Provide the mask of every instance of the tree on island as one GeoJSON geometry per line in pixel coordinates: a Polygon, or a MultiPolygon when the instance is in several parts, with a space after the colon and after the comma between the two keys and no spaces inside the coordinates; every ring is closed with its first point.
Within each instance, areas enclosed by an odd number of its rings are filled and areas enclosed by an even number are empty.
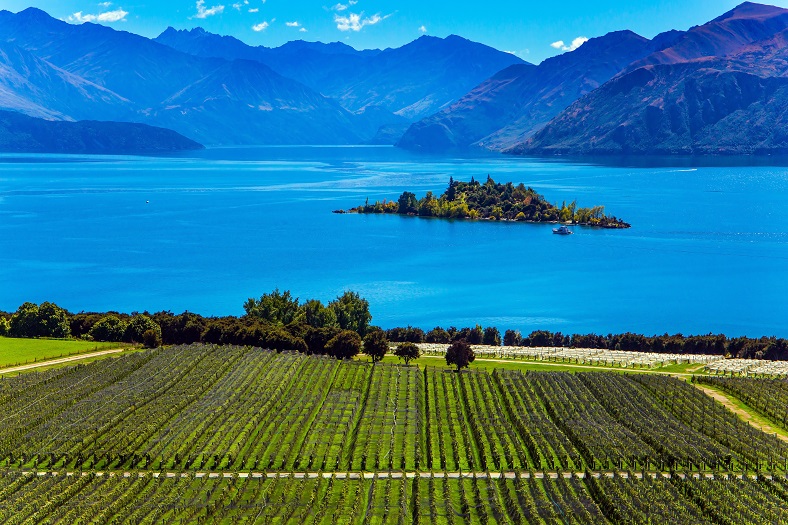
{"type": "Polygon", "coordinates": [[[379,329],[374,329],[365,336],[363,340],[363,353],[369,356],[372,360],[373,364],[382,360],[385,356],[389,349],[389,342],[384,331],[379,329]]]}
{"type": "Polygon", "coordinates": [[[343,330],[326,344],[326,352],[331,356],[341,360],[346,359],[350,359],[359,354],[362,346],[362,340],[358,333],[348,330],[343,330]]]}
{"type": "Polygon", "coordinates": [[[464,340],[460,340],[451,344],[447,350],[445,357],[447,365],[456,366],[456,371],[459,372],[463,368],[468,368],[470,364],[475,360],[475,354],[470,344],[464,340]]]}
{"type": "Polygon", "coordinates": [[[394,354],[400,359],[405,361],[406,366],[408,366],[411,360],[418,359],[421,355],[421,351],[418,345],[414,343],[410,342],[405,342],[398,345],[395,350],[394,354]]]}

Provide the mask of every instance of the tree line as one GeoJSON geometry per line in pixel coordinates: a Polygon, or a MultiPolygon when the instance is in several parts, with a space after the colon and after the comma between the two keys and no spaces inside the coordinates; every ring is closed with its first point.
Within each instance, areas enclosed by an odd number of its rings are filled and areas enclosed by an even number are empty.
{"type": "Polygon", "coordinates": [[[502,220],[524,222],[561,222],[610,228],[630,228],[629,224],[613,216],[606,216],[604,206],[596,206],[589,208],[580,208],[575,201],[569,204],[565,202],[559,207],[550,203],[532,188],[528,187],[521,183],[515,186],[511,181],[505,184],[497,183],[488,175],[486,183],[482,184],[472,178],[470,182],[460,182],[450,178],[447,190],[441,195],[436,197],[431,191],[419,200],[414,193],[407,191],[403,192],[397,201],[380,201],[370,204],[368,200],[363,206],[352,208],[349,212],[362,213],[393,214],[427,217],[471,219],[502,220]]]}
{"type": "Polygon", "coordinates": [[[532,332],[526,336],[515,330],[506,330],[502,336],[497,327],[473,327],[457,328],[452,326],[447,328],[436,327],[426,332],[420,328],[408,326],[394,328],[387,330],[387,338],[393,342],[406,341],[417,343],[433,343],[448,344],[462,340],[474,345],[582,348],[694,355],[700,354],[729,356],[737,358],[775,360],[788,360],[788,340],[782,338],[772,337],[751,338],[747,337],[729,337],[719,334],[697,335],[668,334],[649,336],[631,333],[602,335],[598,334],[566,334],[541,330],[532,332]]]}
{"type": "Polygon", "coordinates": [[[709,354],[751,359],[788,360],[788,340],[774,337],[729,337],[720,334],[696,335],[669,334],[649,336],[631,333],[617,334],[569,334],[539,330],[524,336],[517,330],[507,330],[502,334],[497,327],[436,327],[428,331],[410,326],[384,330],[371,324],[372,318],[368,301],[355,292],[348,291],[326,304],[316,299],[301,301],[288,291],[277,290],[246,301],[243,316],[206,317],[190,312],[175,314],[169,311],[124,314],[118,312],[73,314],[53,303],[24,303],[13,313],[0,312],[0,336],[23,337],[75,338],[99,341],[136,343],[149,347],[198,343],[251,346],[280,351],[291,350],[308,354],[329,355],[342,359],[351,358],[364,351],[375,362],[384,358],[392,343],[397,343],[394,354],[407,362],[420,356],[417,343],[451,344],[461,342],[471,345],[583,348],[678,354],[709,354]]]}

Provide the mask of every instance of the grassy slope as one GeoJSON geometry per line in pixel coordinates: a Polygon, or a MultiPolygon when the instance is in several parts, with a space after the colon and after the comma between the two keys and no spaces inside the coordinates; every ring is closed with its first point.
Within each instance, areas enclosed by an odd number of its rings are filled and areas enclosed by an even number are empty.
{"type": "Polygon", "coordinates": [[[37,339],[20,339],[0,337],[0,368],[18,365],[84,353],[122,347],[127,345],[116,343],[101,343],[90,341],[37,339]]]}

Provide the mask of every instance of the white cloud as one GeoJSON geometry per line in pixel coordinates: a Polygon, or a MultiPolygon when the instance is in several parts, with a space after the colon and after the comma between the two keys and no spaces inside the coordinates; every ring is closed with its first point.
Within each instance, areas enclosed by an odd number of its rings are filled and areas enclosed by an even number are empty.
{"type": "Polygon", "coordinates": [[[302,28],[299,29],[299,32],[304,33],[308,32],[308,30],[307,29],[302,27],[302,28]]]}
{"type": "Polygon", "coordinates": [[[298,21],[294,21],[292,22],[286,22],[286,26],[296,28],[301,27],[300,23],[298,21]]]}
{"type": "Polygon", "coordinates": [[[337,25],[337,29],[344,32],[349,31],[358,32],[366,26],[375,25],[392,15],[381,16],[377,14],[364,18],[364,13],[362,12],[358,14],[351,13],[346,16],[335,15],[334,21],[337,25]]]}
{"type": "Polygon", "coordinates": [[[574,39],[570,45],[566,45],[564,41],[560,40],[549,44],[554,48],[562,51],[569,52],[576,50],[589,40],[587,37],[580,36],[574,39]]]}
{"type": "Polygon", "coordinates": [[[196,5],[197,13],[191,18],[203,19],[214,15],[223,13],[225,6],[223,5],[219,5],[208,8],[205,7],[205,0],[197,0],[196,5]]]}
{"type": "Polygon", "coordinates": [[[126,17],[129,13],[122,9],[116,9],[118,10],[108,11],[98,14],[86,14],[80,11],[68,16],[66,20],[69,22],[83,23],[90,22],[105,22],[110,23],[124,21],[126,17]]]}
{"type": "Polygon", "coordinates": [[[243,6],[249,5],[249,0],[245,0],[242,2],[238,2],[232,5],[233,8],[240,12],[243,6]]]}
{"type": "Polygon", "coordinates": [[[257,13],[259,12],[259,8],[251,8],[247,11],[250,13],[257,13]]]}
{"type": "Polygon", "coordinates": [[[427,33],[427,29],[425,25],[423,25],[418,28],[419,32],[423,33],[427,33]]]}
{"type": "Polygon", "coordinates": [[[112,5],[112,2],[106,1],[107,2],[102,2],[98,4],[99,7],[108,8],[112,5]]]}
{"type": "Polygon", "coordinates": [[[262,22],[251,27],[256,32],[261,32],[266,30],[270,25],[267,21],[262,22]]]}
{"type": "Polygon", "coordinates": [[[347,10],[348,8],[353,6],[357,4],[359,2],[356,0],[349,0],[347,4],[338,3],[331,8],[331,9],[335,11],[340,12],[347,10]]]}

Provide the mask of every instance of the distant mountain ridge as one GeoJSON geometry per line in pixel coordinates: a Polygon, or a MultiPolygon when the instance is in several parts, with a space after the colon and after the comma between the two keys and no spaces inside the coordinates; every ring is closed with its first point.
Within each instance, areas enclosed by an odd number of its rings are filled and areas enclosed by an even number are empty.
{"type": "Polygon", "coordinates": [[[27,116],[16,112],[0,111],[0,153],[54,153],[77,154],[155,154],[204,149],[203,146],[171,130],[149,126],[142,124],[89,121],[72,122],[62,121],[51,121],[27,116]]]}
{"type": "Polygon", "coordinates": [[[358,51],[342,43],[321,44],[298,41],[288,43],[278,48],[252,47],[235,38],[212,34],[200,28],[180,31],[169,28],[154,40],[191,55],[232,60],[241,59],[254,60],[267,65],[283,76],[294,79],[336,101],[347,110],[355,113],[370,107],[376,106],[412,121],[434,113],[462,96],[475,85],[504,68],[514,64],[525,64],[519,57],[453,35],[443,39],[425,36],[397,49],[358,51]]]}
{"type": "Polygon", "coordinates": [[[707,24],[691,29],[671,46],[635,63],[602,87],[577,101],[531,138],[511,148],[510,153],[579,155],[596,154],[788,154],[788,10],[746,3],[707,24]]]}
{"type": "Polygon", "coordinates": [[[512,67],[493,76],[449,108],[412,125],[397,145],[421,151],[447,151],[478,147],[518,154],[752,154],[785,152],[784,133],[786,100],[783,87],[785,39],[784,32],[788,25],[788,10],[747,2],[708,23],[687,31],[668,31],[648,41],[628,31],[613,33],[589,41],[575,51],[547,60],[535,68],[512,67]]]}
{"type": "Polygon", "coordinates": [[[441,112],[414,124],[397,144],[408,149],[431,151],[446,151],[466,149],[474,145],[499,150],[515,144],[547,123],[562,110],[582,95],[595,89],[615,75],[628,64],[647,55],[653,49],[650,41],[630,31],[620,31],[590,40],[575,51],[546,60],[538,66],[524,65],[508,67],[480,85],[460,100],[441,112]]]}

